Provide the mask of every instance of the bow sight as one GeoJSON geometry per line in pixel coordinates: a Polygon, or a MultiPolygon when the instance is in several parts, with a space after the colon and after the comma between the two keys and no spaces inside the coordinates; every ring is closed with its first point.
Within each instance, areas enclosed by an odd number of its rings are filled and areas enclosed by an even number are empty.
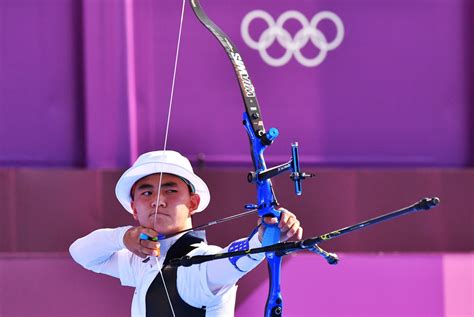
{"type": "MultiPolygon", "coordinates": [[[[287,171],[291,170],[290,177],[294,183],[295,192],[298,196],[302,194],[302,180],[316,176],[313,174],[308,174],[304,172],[301,172],[300,168],[298,152],[298,143],[296,142],[291,144],[292,148],[292,156],[290,160],[286,163],[264,170],[256,172],[248,172],[247,178],[249,183],[257,183],[255,182],[271,178],[287,171]]],[[[273,129],[278,132],[278,130],[273,127],[270,131],[273,129]]]]}

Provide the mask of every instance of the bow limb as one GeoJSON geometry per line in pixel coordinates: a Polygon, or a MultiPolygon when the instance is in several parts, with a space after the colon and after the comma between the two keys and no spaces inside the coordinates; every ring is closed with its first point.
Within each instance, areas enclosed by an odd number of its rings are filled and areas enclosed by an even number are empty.
{"type": "Polygon", "coordinates": [[[267,138],[261,117],[260,109],[253,84],[250,78],[245,65],[240,54],[230,38],[212,21],[209,18],[203,9],[199,1],[200,0],[190,0],[193,11],[198,19],[218,40],[225,50],[234,67],[237,77],[248,117],[255,135],[259,138],[263,138],[265,144],[269,145],[272,141],[267,138]]]}
{"type": "MultiPolygon", "coordinates": [[[[278,204],[270,178],[260,177],[261,173],[267,170],[264,158],[263,152],[273,141],[278,135],[278,129],[272,128],[266,133],[263,123],[254,87],[242,58],[236,47],[227,35],[213,22],[209,18],[204,11],[199,0],[190,0],[193,11],[201,23],[214,35],[224,48],[234,68],[242,95],[245,106],[245,111],[243,115],[243,123],[248,135],[251,149],[250,151],[255,171],[249,175],[249,181],[255,183],[257,190],[257,207],[261,217],[268,216],[277,217],[279,221],[281,212],[275,208],[278,204]]],[[[281,257],[273,252],[267,252],[266,255],[269,270],[270,286],[269,294],[265,310],[265,316],[281,316],[282,312],[282,300],[280,292],[280,283],[281,257]]],[[[265,246],[280,242],[280,231],[277,225],[267,225],[264,235],[262,244],[265,246]]]]}

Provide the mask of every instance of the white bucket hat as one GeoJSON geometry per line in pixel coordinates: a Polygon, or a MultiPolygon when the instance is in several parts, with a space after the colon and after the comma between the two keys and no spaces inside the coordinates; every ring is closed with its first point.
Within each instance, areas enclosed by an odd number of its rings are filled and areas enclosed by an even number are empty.
{"type": "Polygon", "coordinates": [[[142,154],[129,169],[125,171],[118,181],[115,189],[116,197],[122,205],[129,213],[133,213],[131,206],[131,190],[134,184],[143,177],[158,173],[166,173],[175,175],[185,179],[191,183],[194,188],[196,193],[200,196],[200,202],[196,212],[200,212],[206,208],[210,201],[210,193],[208,188],[204,181],[194,173],[189,160],[176,151],[167,150],[165,151],[154,151],[142,154]]]}

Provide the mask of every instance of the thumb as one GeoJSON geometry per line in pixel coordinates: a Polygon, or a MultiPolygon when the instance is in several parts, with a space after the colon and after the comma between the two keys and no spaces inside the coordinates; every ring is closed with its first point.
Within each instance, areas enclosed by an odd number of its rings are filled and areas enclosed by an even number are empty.
{"type": "Polygon", "coordinates": [[[278,223],[278,218],[270,216],[265,216],[267,217],[264,217],[263,221],[267,224],[274,224],[278,223]]]}

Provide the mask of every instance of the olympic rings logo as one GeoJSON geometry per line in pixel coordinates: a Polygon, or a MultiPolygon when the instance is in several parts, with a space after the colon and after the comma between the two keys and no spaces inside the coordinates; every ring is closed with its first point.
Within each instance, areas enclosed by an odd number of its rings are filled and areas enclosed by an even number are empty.
{"type": "Polygon", "coordinates": [[[279,67],[284,65],[289,62],[293,55],[301,65],[308,67],[313,67],[317,66],[323,62],[327,55],[328,51],[333,50],[340,45],[344,37],[344,26],[341,20],[335,13],[328,11],[322,11],[317,14],[309,22],[302,13],[294,10],[286,11],[275,21],[271,15],[263,10],[255,10],[248,13],[241,22],[241,34],[245,43],[253,49],[258,50],[261,57],[268,64],[275,67],[279,67]],[[257,42],[249,35],[249,25],[256,19],[262,19],[269,27],[262,33],[257,42]],[[319,23],[325,19],[329,20],[335,25],[337,32],[335,38],[330,42],[328,42],[325,35],[317,28],[319,23]],[[274,58],[268,54],[267,50],[276,40],[286,51],[280,58],[274,58]],[[302,28],[293,36],[284,28],[284,24],[291,19],[297,20],[302,28]],[[312,58],[307,58],[301,53],[301,49],[307,45],[309,41],[319,50],[318,54],[312,58]]]}

